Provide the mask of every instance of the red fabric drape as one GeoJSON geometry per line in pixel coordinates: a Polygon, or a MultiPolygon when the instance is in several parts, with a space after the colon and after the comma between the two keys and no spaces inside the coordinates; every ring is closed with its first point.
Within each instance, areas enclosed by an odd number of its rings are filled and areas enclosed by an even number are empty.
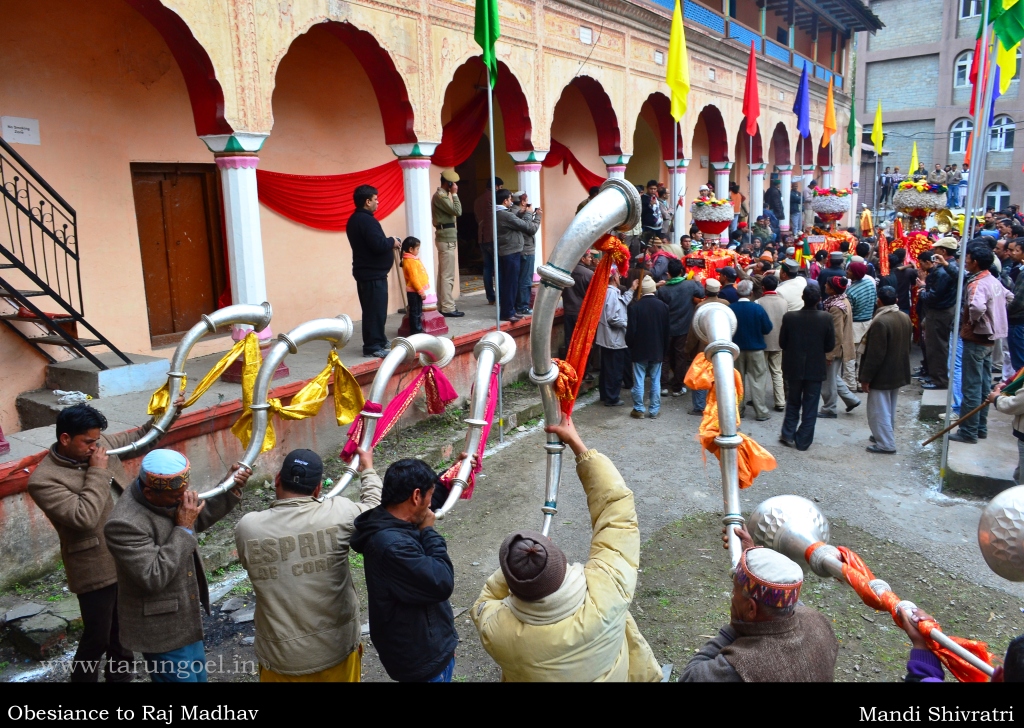
{"type": "Polygon", "coordinates": [[[369,184],[377,188],[380,204],[374,216],[381,221],[396,210],[404,201],[403,173],[397,159],[364,171],[338,175],[320,176],[286,174],[256,169],[258,196],[261,203],[289,219],[312,228],[331,231],[344,231],[349,218],[354,211],[353,193],[358,185],[369,184]]]}
{"type": "Polygon", "coordinates": [[[563,169],[563,174],[567,174],[570,165],[583,187],[588,190],[592,187],[599,186],[604,182],[606,178],[591,172],[574,156],[569,148],[552,138],[551,143],[551,149],[543,162],[544,167],[555,167],[562,163],[563,169]]]}
{"type": "Polygon", "coordinates": [[[442,140],[432,157],[432,163],[441,167],[455,167],[466,161],[473,153],[486,127],[488,118],[486,93],[482,91],[475,96],[444,125],[442,131],[442,140]]]}

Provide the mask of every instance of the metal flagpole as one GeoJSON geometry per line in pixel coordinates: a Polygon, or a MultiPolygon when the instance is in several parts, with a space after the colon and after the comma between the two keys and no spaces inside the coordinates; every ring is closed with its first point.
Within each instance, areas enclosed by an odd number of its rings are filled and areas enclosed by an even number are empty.
{"type": "Polygon", "coordinates": [[[673,167],[671,171],[672,176],[671,191],[672,208],[673,212],[672,233],[671,240],[673,245],[677,243],[680,237],[678,234],[678,222],[677,218],[678,210],[678,182],[677,178],[678,156],[678,123],[673,119],[673,167]]]}
{"type": "MultiPolygon", "coordinates": [[[[988,19],[989,3],[983,3],[981,50],[982,58],[979,62],[982,75],[988,70],[988,76],[974,88],[975,100],[974,134],[979,138],[972,149],[972,166],[981,170],[980,174],[972,171],[968,184],[964,226],[961,237],[956,301],[950,350],[947,366],[950,381],[947,391],[945,414],[945,423],[951,424],[955,356],[959,335],[965,274],[965,263],[967,243],[972,238],[974,225],[973,212],[976,206],[975,199],[983,189],[983,178],[989,142],[989,118],[988,107],[992,102],[995,72],[995,65],[998,38],[993,46],[986,63],[984,54],[988,53],[989,34],[988,19]],[[980,166],[975,164],[980,159],[980,166]]],[[[950,430],[943,435],[938,487],[941,493],[948,463],[949,439],[950,430]]],[[[986,371],[985,376],[991,377],[991,373],[986,371]]]]}
{"type": "MultiPolygon", "coordinates": [[[[879,194],[880,190],[879,179],[879,163],[880,151],[875,149],[875,166],[873,186],[874,196],[874,215],[875,225],[881,224],[878,217],[879,213],[879,194]]],[[[883,146],[884,144],[884,137],[883,139],[883,146]]]]}
{"type": "MultiPolygon", "coordinates": [[[[490,175],[492,194],[496,194],[493,110],[493,90],[489,65],[485,66],[487,71],[487,92],[488,108],[490,175]]],[[[492,224],[494,267],[493,277],[496,296],[496,330],[501,331],[501,299],[499,281],[499,265],[496,211],[496,201],[492,201],[492,224]]],[[[499,443],[503,442],[503,432],[504,424],[502,386],[501,377],[499,376],[498,398],[499,428],[499,443]]]]}
{"type": "MultiPolygon", "coordinates": [[[[748,231],[750,226],[749,213],[753,207],[753,196],[754,192],[752,186],[752,136],[748,135],[749,139],[748,150],[748,196],[751,204],[748,207],[748,231]]],[[[738,214],[738,211],[734,211],[734,214],[738,214]]],[[[763,209],[761,214],[764,214],[763,209]]],[[[761,193],[763,196],[763,189],[761,193]]]]}

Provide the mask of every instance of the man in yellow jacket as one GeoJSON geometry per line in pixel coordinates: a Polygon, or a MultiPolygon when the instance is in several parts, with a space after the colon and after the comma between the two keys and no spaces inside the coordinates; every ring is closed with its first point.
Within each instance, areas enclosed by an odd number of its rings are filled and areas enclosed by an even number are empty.
{"type": "Polygon", "coordinates": [[[490,577],[470,613],[486,650],[502,669],[502,681],[626,682],[661,682],[661,668],[628,610],[636,587],[640,548],[640,538],[633,495],[608,457],[585,447],[568,416],[559,425],[547,427],[547,431],[558,435],[576,454],[577,471],[586,493],[593,527],[590,556],[586,564],[567,564],[565,554],[548,538],[534,531],[517,531],[505,539],[499,552],[500,569],[490,577]]]}

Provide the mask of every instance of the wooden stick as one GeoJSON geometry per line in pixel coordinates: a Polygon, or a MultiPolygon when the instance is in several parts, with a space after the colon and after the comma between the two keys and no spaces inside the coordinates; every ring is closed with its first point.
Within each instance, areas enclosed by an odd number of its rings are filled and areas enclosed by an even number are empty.
{"type": "Polygon", "coordinates": [[[927,445],[934,441],[957,426],[960,422],[969,418],[980,411],[981,409],[990,404],[986,397],[982,404],[975,408],[965,415],[963,415],[955,421],[920,444],[922,447],[927,445]]]}

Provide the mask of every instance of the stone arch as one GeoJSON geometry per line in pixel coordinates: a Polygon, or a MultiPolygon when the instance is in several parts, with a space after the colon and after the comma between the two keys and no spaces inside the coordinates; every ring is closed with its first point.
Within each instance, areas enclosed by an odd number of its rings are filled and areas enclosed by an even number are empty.
{"type": "Polygon", "coordinates": [[[706,136],[710,162],[722,162],[729,161],[729,150],[728,136],[721,111],[714,104],[707,104],[699,113],[694,133],[695,138],[701,126],[706,136]]]}
{"type": "Polygon", "coordinates": [[[225,117],[225,103],[223,90],[217,78],[213,64],[205,48],[200,44],[187,24],[177,13],[166,7],[158,0],[126,0],[129,5],[146,19],[163,38],[183,75],[192,109],[196,131],[199,136],[231,134],[234,130],[225,117]]]}
{"type": "MultiPolygon", "coordinates": [[[[351,50],[359,62],[370,81],[380,109],[386,145],[418,142],[414,129],[415,116],[407,86],[390,53],[372,33],[360,28],[348,21],[342,22],[325,18],[314,18],[302,28],[301,32],[294,35],[288,43],[288,47],[315,25],[326,24],[328,30],[351,50]]],[[[287,48],[272,62],[271,73],[275,76],[281,61],[287,53],[287,48]]]]}
{"type": "MultiPolygon", "coordinates": [[[[498,104],[503,122],[506,151],[510,152],[525,151],[532,151],[534,147],[532,141],[532,122],[527,98],[516,76],[504,62],[498,61],[498,80],[494,88],[494,101],[498,104]]],[[[446,86],[442,102],[438,107],[438,114],[442,111],[448,90],[455,78],[455,73],[464,66],[474,69],[479,75],[479,86],[483,88],[486,83],[486,70],[480,55],[470,57],[454,71],[446,86]]]]}
{"type": "MultiPolygon", "coordinates": [[[[760,126],[759,124],[752,139],[747,132],[746,125],[746,117],[743,117],[737,135],[737,148],[741,150],[744,159],[750,154],[749,162],[756,164],[764,162],[763,146],[760,126]]],[[[737,154],[737,161],[739,161],[741,155],[737,154]]]]}
{"type": "MultiPolygon", "coordinates": [[[[617,117],[610,98],[599,81],[589,76],[577,76],[564,88],[573,87],[581,94],[589,110],[595,125],[597,137],[598,153],[602,156],[621,155],[620,136],[620,129],[617,117]]],[[[553,108],[553,110],[561,99],[561,93],[553,108]]]]}
{"type": "MultiPolygon", "coordinates": [[[[673,129],[675,122],[671,115],[671,102],[668,96],[659,92],[654,92],[648,96],[641,108],[641,114],[645,106],[649,108],[658,124],[655,130],[658,134],[661,146],[662,159],[667,160],[673,159],[672,147],[674,134],[673,129]]],[[[680,159],[684,156],[683,136],[681,132],[676,136],[676,154],[680,159]]]]}
{"type": "Polygon", "coordinates": [[[774,158],[774,164],[779,165],[788,165],[792,164],[792,159],[788,132],[784,123],[780,121],[774,127],[770,143],[770,155],[773,154],[774,158]]]}

